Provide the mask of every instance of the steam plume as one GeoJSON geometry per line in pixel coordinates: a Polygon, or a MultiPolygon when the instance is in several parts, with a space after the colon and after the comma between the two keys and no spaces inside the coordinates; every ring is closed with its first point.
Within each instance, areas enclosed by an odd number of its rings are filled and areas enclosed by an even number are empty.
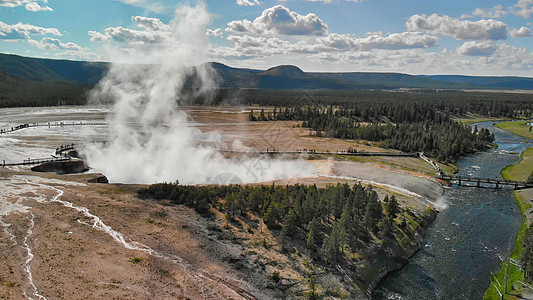
{"type": "Polygon", "coordinates": [[[215,89],[217,77],[208,64],[203,64],[207,59],[209,44],[206,31],[210,22],[210,16],[204,4],[201,3],[193,7],[181,7],[176,10],[175,17],[165,29],[171,33],[157,43],[130,42],[126,50],[107,48],[114,61],[122,62],[112,64],[109,71],[92,93],[91,103],[111,102],[112,106],[108,119],[109,133],[107,144],[89,146],[86,152],[88,162],[91,167],[103,173],[113,182],[136,183],[150,183],[162,181],[179,181],[186,184],[208,183],[219,173],[233,173],[244,182],[254,182],[301,176],[310,176],[313,168],[301,160],[291,162],[274,160],[266,161],[233,161],[224,158],[212,148],[198,145],[193,138],[198,132],[187,124],[187,115],[178,108],[177,100],[183,97],[183,89],[189,76],[193,75],[198,79],[193,86],[193,95],[205,94],[215,89]],[[251,171],[250,166],[259,164],[267,167],[260,172],[251,171]]]}

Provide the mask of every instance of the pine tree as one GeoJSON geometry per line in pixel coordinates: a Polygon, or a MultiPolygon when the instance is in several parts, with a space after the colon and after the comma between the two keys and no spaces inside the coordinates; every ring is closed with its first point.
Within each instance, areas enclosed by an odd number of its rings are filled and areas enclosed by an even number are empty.
{"type": "Polygon", "coordinates": [[[337,225],[338,224],[334,224],[330,236],[325,239],[323,245],[322,249],[328,263],[333,264],[337,262],[340,255],[339,254],[340,241],[339,236],[339,229],[337,225]]]}
{"type": "Polygon", "coordinates": [[[310,256],[313,257],[315,256],[317,250],[317,246],[318,240],[317,242],[318,236],[318,223],[316,219],[317,218],[313,218],[311,222],[308,225],[307,229],[308,231],[307,238],[306,243],[307,241],[307,248],[310,256]]]}
{"type": "Polygon", "coordinates": [[[249,121],[257,121],[256,116],[255,118],[254,113],[253,109],[252,109],[249,114],[249,118],[248,116],[249,121]]]}

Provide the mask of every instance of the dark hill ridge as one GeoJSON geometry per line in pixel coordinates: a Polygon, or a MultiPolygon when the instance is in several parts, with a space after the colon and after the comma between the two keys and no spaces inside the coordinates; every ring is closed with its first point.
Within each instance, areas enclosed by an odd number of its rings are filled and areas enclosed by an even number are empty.
{"type": "MultiPolygon", "coordinates": [[[[234,68],[220,63],[212,62],[211,66],[219,73],[221,87],[226,88],[277,89],[331,89],[338,90],[371,89],[419,88],[430,89],[533,89],[533,78],[521,77],[511,77],[444,75],[434,75],[430,76],[393,73],[346,72],[342,73],[306,72],[295,66],[289,65],[276,66],[267,70],[258,70],[242,68],[234,68]]],[[[33,86],[37,83],[46,84],[60,84],[63,89],[68,85],[75,85],[82,86],[85,91],[100,80],[108,68],[109,63],[45,59],[24,57],[16,55],[0,54],[0,72],[16,79],[19,88],[29,85],[33,86]]]]}
{"type": "Polygon", "coordinates": [[[260,75],[277,76],[283,77],[300,78],[307,78],[311,76],[306,75],[301,69],[295,66],[289,65],[281,65],[269,69],[263,72],[259,73],[260,75]]]}
{"type": "Polygon", "coordinates": [[[101,79],[108,67],[108,63],[96,62],[89,62],[66,60],[60,60],[33,58],[14,55],[0,54],[0,71],[13,75],[21,79],[43,82],[74,82],[84,84],[95,84],[101,79]]]}

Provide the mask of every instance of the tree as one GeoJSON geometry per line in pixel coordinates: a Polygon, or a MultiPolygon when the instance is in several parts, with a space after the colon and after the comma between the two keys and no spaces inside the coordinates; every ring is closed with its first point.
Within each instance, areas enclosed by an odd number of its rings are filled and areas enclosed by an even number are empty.
{"type": "Polygon", "coordinates": [[[288,236],[286,228],[288,227],[284,227],[281,231],[280,235],[278,239],[279,243],[281,247],[282,252],[284,252],[287,250],[288,246],[288,236]]]}
{"type": "Polygon", "coordinates": [[[337,225],[338,224],[334,224],[330,236],[325,239],[323,245],[322,249],[328,263],[333,264],[337,262],[340,255],[339,254],[340,241],[339,234],[339,229],[337,225]]]}
{"type": "Polygon", "coordinates": [[[230,193],[226,198],[224,208],[226,211],[227,216],[228,214],[229,220],[233,220],[235,216],[236,205],[235,196],[232,192],[231,195],[230,193]]]}
{"type": "MultiPolygon", "coordinates": [[[[388,201],[384,201],[385,203],[385,208],[387,216],[387,217],[391,219],[391,222],[400,212],[400,207],[397,201],[395,196],[393,195],[388,201]]],[[[385,198],[388,199],[388,196],[385,198]]]]}
{"type": "Polygon", "coordinates": [[[256,116],[255,118],[254,113],[253,109],[252,109],[249,114],[249,121],[257,121],[256,116]]]}
{"type": "Polygon", "coordinates": [[[316,219],[317,218],[313,218],[311,222],[308,225],[307,229],[308,231],[307,238],[306,243],[307,241],[307,247],[310,257],[314,257],[317,251],[317,246],[318,240],[317,242],[318,236],[318,231],[319,231],[318,227],[318,223],[316,219]]]}
{"type": "Polygon", "coordinates": [[[293,209],[291,209],[288,214],[284,223],[284,225],[283,229],[286,232],[287,236],[292,237],[296,232],[297,226],[298,228],[298,217],[296,213],[293,209]]]}
{"type": "Polygon", "coordinates": [[[263,219],[268,228],[279,228],[278,221],[280,218],[280,212],[279,205],[277,202],[273,202],[268,208],[265,214],[264,213],[263,219]]]}
{"type": "Polygon", "coordinates": [[[533,273],[533,230],[531,226],[524,235],[524,238],[522,242],[522,252],[520,258],[521,263],[525,274],[525,279],[531,280],[531,276],[533,273]]]}
{"type": "Polygon", "coordinates": [[[380,232],[381,236],[386,239],[392,237],[393,229],[393,224],[391,218],[390,218],[386,216],[380,221],[378,225],[380,232]]]}
{"type": "Polygon", "coordinates": [[[268,121],[268,119],[265,114],[264,109],[261,109],[260,115],[259,119],[262,121],[268,121]]]}
{"type": "Polygon", "coordinates": [[[366,229],[371,232],[376,232],[377,226],[383,215],[383,210],[381,204],[377,198],[377,192],[371,191],[369,197],[366,207],[365,212],[364,219],[363,219],[366,229]]]}

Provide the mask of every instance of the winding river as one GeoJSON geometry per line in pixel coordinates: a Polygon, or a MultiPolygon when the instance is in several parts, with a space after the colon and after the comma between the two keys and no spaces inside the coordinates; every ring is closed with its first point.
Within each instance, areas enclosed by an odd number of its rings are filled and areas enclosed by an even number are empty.
{"type": "MultiPolygon", "coordinates": [[[[513,198],[512,191],[506,188],[498,190],[485,188],[461,187],[454,186],[445,189],[444,195],[448,203],[448,208],[442,211],[428,230],[422,249],[411,258],[408,265],[386,277],[380,284],[372,296],[375,299],[481,299],[489,286],[491,273],[498,272],[500,264],[500,257],[507,257],[514,245],[514,238],[520,227],[522,216],[513,198]]],[[[517,163],[521,152],[533,145],[532,141],[492,126],[492,122],[477,123],[478,128],[487,128],[495,134],[497,148],[460,159],[457,164],[460,170],[459,174],[481,177],[501,178],[500,170],[507,165],[517,163]]]]}

